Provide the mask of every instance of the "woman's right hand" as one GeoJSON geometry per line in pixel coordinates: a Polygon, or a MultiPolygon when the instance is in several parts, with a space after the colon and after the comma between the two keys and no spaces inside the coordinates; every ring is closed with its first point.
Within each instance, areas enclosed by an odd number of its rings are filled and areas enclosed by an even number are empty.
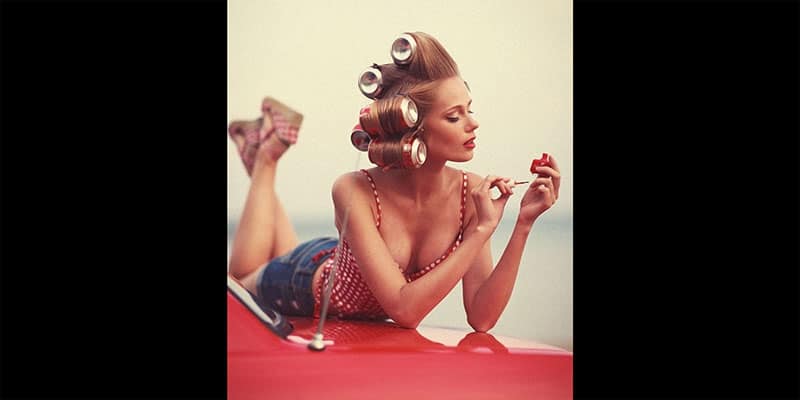
{"type": "Polygon", "coordinates": [[[501,219],[508,200],[513,193],[513,184],[510,184],[510,178],[487,175],[471,192],[472,200],[476,211],[476,215],[468,228],[474,231],[485,232],[491,235],[495,230],[501,219]],[[492,187],[497,187],[500,192],[500,196],[492,200],[490,191],[492,187]]]}

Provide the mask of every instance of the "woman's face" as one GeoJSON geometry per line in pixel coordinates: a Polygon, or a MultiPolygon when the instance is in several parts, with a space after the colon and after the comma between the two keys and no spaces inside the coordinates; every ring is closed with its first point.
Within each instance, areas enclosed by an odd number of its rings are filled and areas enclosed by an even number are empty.
{"type": "Polygon", "coordinates": [[[474,147],[475,131],[479,126],[478,121],[474,119],[470,108],[472,100],[464,82],[460,77],[452,77],[442,81],[436,90],[434,101],[424,120],[424,132],[421,136],[427,147],[427,158],[447,161],[462,162],[472,159],[474,147]]]}

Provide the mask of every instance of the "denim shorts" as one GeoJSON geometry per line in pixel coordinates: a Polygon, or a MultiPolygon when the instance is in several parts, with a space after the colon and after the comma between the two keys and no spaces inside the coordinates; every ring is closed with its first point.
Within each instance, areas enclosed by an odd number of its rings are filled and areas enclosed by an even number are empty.
{"type": "Polygon", "coordinates": [[[259,300],[263,306],[270,307],[285,315],[306,316],[313,316],[315,304],[312,285],[313,276],[318,267],[329,257],[330,253],[322,257],[315,258],[321,251],[336,248],[339,239],[331,237],[323,237],[310,240],[299,245],[287,254],[275,258],[268,263],[259,276],[257,286],[259,300]]]}

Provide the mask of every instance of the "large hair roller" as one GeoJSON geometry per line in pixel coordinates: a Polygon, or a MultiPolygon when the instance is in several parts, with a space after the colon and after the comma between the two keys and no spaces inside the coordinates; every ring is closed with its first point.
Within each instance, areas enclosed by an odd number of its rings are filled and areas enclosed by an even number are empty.
{"type": "Polygon", "coordinates": [[[427,154],[426,145],[418,136],[418,131],[406,133],[399,141],[386,142],[380,139],[375,139],[368,143],[368,152],[369,160],[380,167],[386,169],[397,167],[407,169],[419,168],[425,163],[427,154]]]}
{"type": "Polygon", "coordinates": [[[389,134],[389,135],[398,134],[408,129],[416,127],[419,118],[417,106],[409,97],[402,95],[398,95],[387,98],[379,99],[362,109],[359,114],[359,121],[362,128],[374,139],[389,134]]]}
{"type": "Polygon", "coordinates": [[[360,151],[364,152],[368,151],[369,145],[372,140],[371,136],[365,131],[362,128],[360,124],[356,124],[353,128],[351,132],[351,142],[356,149],[360,151]]]}
{"type": "Polygon", "coordinates": [[[395,64],[400,65],[400,66],[409,64],[416,53],[417,43],[411,34],[403,33],[394,40],[391,47],[391,56],[395,64]]]}
{"type": "Polygon", "coordinates": [[[358,87],[362,94],[371,99],[374,99],[380,95],[383,88],[382,74],[377,65],[373,65],[362,72],[358,80],[358,87]]]}
{"type": "Polygon", "coordinates": [[[418,168],[422,166],[426,160],[427,156],[427,149],[425,143],[419,139],[417,132],[410,132],[403,136],[401,140],[402,168],[418,168]]]}

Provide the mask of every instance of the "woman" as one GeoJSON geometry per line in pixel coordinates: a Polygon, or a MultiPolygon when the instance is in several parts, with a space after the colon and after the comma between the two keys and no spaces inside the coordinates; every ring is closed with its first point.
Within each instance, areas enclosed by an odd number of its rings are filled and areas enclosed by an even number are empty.
{"type": "Polygon", "coordinates": [[[341,239],[321,238],[300,244],[274,190],[276,167],[281,155],[295,140],[303,116],[269,97],[263,103],[264,118],[250,122],[233,122],[229,130],[253,179],[233,244],[229,272],[264,303],[288,315],[319,315],[323,291],[335,262],[338,266],[329,306],[331,314],[343,318],[391,319],[402,327],[413,328],[461,281],[467,321],[475,331],[486,332],[496,324],[510,297],[528,236],[536,219],[557,201],[561,175],[556,162],[551,156],[549,164],[535,168],[537,175],[524,192],[513,233],[497,265],[493,263],[489,239],[500,221],[507,201],[514,193],[515,183],[507,177],[490,175],[483,177],[447,166],[448,162],[468,162],[473,156],[478,123],[472,116],[470,92],[450,55],[436,39],[422,32],[402,34],[392,45],[393,63],[373,66],[360,82],[362,93],[376,101],[361,111],[359,128],[367,133],[353,134],[353,144],[368,151],[375,168],[347,173],[339,177],[332,186],[336,225],[341,239]],[[493,200],[489,189],[497,187],[501,195],[493,200]]]}

